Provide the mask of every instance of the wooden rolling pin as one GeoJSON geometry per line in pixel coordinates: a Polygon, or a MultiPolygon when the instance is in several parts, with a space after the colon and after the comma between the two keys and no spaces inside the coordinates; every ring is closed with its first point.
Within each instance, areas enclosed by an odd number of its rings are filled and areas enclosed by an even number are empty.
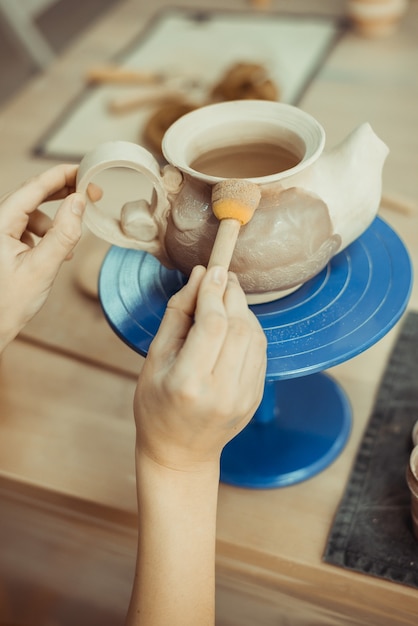
{"type": "Polygon", "coordinates": [[[233,255],[240,228],[249,222],[260,202],[261,194],[257,184],[241,179],[229,179],[217,183],[212,190],[212,210],[220,222],[208,265],[210,267],[217,265],[228,269],[233,255]]]}

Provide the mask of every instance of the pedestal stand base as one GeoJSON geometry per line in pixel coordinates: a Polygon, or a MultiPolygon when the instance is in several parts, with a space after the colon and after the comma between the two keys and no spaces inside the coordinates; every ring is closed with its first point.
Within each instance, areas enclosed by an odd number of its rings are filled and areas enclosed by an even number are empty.
{"type": "Polygon", "coordinates": [[[226,483],[249,488],[269,488],[285,486],[303,481],[315,475],[332,463],[344,447],[351,431],[351,411],[349,402],[344,392],[333,379],[321,372],[310,376],[279,381],[267,382],[262,402],[251,423],[225,447],[221,459],[221,480],[226,483]]]}
{"type": "MultiPolygon", "coordinates": [[[[289,485],[309,478],[328,466],[343,449],[350,432],[350,408],[344,393],[335,382],[322,372],[359,354],[381,339],[397,322],[407,305],[412,285],[412,266],[405,246],[393,230],[379,217],[363,235],[331,260],[324,270],[293,293],[276,301],[251,306],[266,335],[268,343],[265,393],[260,407],[250,424],[225,447],[221,460],[221,480],[242,487],[265,488],[289,485]]],[[[179,272],[165,268],[153,257],[140,251],[112,248],[103,264],[100,277],[100,298],[107,318],[117,334],[136,351],[145,356],[163,317],[169,297],[181,288],[186,279],[179,272]]]]}

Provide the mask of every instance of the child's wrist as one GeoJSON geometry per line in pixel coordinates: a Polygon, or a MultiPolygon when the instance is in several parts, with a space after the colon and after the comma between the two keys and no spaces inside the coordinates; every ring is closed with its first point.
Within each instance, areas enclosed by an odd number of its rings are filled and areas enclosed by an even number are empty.
{"type": "Polygon", "coordinates": [[[188,475],[192,480],[194,476],[197,480],[206,479],[214,479],[219,480],[219,458],[200,459],[175,455],[165,456],[161,458],[144,450],[141,446],[136,445],[136,459],[137,469],[151,473],[156,476],[170,476],[184,478],[188,475]]]}

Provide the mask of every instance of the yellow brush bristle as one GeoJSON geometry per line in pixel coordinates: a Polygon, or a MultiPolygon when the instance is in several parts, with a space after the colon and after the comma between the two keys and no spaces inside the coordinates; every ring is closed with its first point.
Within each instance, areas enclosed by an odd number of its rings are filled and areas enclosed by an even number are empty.
{"type": "Polygon", "coordinates": [[[260,201],[261,195],[259,188],[255,183],[240,179],[228,179],[216,184],[213,188],[212,193],[212,208],[215,215],[219,220],[228,219],[234,219],[240,222],[241,225],[247,224],[252,217],[260,201]]]}

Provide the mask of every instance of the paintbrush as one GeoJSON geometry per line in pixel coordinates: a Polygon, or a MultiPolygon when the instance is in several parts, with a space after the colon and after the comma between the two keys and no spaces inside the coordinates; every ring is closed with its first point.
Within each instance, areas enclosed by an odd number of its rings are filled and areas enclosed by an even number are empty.
{"type": "Polygon", "coordinates": [[[228,179],[215,184],[212,190],[212,209],[215,215],[220,221],[217,233],[210,257],[208,267],[216,265],[222,266],[228,269],[231,261],[241,226],[249,222],[260,202],[261,194],[257,184],[241,179],[228,179]]]}

